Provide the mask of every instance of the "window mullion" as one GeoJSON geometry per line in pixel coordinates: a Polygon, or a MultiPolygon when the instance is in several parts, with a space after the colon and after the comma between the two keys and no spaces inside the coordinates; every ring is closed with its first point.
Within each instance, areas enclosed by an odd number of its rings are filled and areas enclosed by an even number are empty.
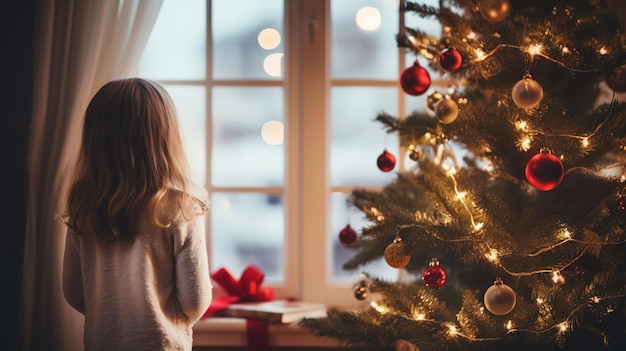
{"type": "Polygon", "coordinates": [[[300,74],[302,94],[301,108],[302,122],[302,132],[300,136],[302,151],[301,169],[302,173],[302,220],[301,218],[302,248],[301,255],[303,264],[302,275],[303,296],[305,300],[326,302],[333,305],[346,305],[355,300],[349,294],[345,294],[345,287],[333,287],[329,285],[332,261],[328,243],[330,195],[329,163],[330,111],[330,0],[303,0],[301,6],[300,22],[302,31],[300,40],[302,59],[300,74]]]}
{"type": "Polygon", "coordinates": [[[285,46],[284,75],[285,114],[285,160],[286,164],[285,171],[285,180],[283,196],[284,201],[286,237],[285,251],[283,255],[283,261],[285,265],[286,289],[286,296],[302,299],[303,293],[301,282],[303,278],[301,255],[302,246],[301,231],[301,220],[303,212],[301,203],[302,195],[301,189],[302,179],[301,173],[302,147],[300,140],[301,128],[301,107],[300,77],[299,73],[301,68],[300,39],[300,23],[299,19],[300,1],[284,0],[285,15],[284,26],[285,46]]]}
{"type": "MultiPolygon", "coordinates": [[[[213,191],[212,186],[211,166],[213,145],[211,141],[212,139],[213,122],[212,111],[212,97],[213,75],[213,58],[212,54],[213,50],[212,21],[212,0],[207,0],[206,5],[206,43],[205,48],[206,52],[205,69],[206,74],[205,81],[205,96],[206,106],[205,110],[206,118],[205,130],[206,150],[206,173],[205,185],[210,196],[213,191]]],[[[210,254],[212,251],[211,213],[207,217],[206,229],[207,239],[207,249],[210,254]]]]}

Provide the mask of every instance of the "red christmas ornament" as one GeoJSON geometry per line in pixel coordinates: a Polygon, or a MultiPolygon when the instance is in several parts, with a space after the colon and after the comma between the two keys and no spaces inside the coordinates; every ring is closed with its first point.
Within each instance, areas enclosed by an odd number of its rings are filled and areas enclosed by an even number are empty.
{"type": "Polygon", "coordinates": [[[462,56],[454,47],[450,47],[443,50],[440,56],[440,64],[443,69],[447,71],[453,71],[457,69],[461,66],[462,62],[462,56]]]}
{"type": "Polygon", "coordinates": [[[421,67],[417,60],[416,60],[412,66],[407,68],[401,73],[400,82],[402,88],[407,94],[416,96],[421,95],[427,91],[430,86],[431,82],[430,76],[428,72],[425,68],[421,67]]]}
{"type": "Polygon", "coordinates": [[[447,275],[445,269],[439,265],[439,261],[434,257],[429,264],[425,269],[422,275],[422,279],[425,285],[430,288],[437,289],[441,287],[446,283],[447,279],[447,275]]]}
{"type": "Polygon", "coordinates": [[[618,199],[617,208],[618,210],[622,212],[626,212],[626,196],[623,196],[618,199]]]}
{"type": "Polygon", "coordinates": [[[396,163],[396,159],[395,156],[386,150],[384,150],[382,154],[378,157],[377,161],[377,165],[380,170],[384,172],[388,172],[394,169],[396,163]]]}
{"type": "Polygon", "coordinates": [[[528,181],[531,185],[539,190],[548,191],[553,189],[560,184],[564,175],[564,168],[562,163],[559,158],[554,155],[547,149],[543,148],[540,152],[531,158],[528,162],[525,169],[525,174],[528,181]]]}
{"type": "Polygon", "coordinates": [[[355,242],[357,238],[357,234],[355,230],[351,228],[352,227],[348,224],[340,231],[339,235],[339,239],[341,243],[345,246],[348,246],[355,242]]]}

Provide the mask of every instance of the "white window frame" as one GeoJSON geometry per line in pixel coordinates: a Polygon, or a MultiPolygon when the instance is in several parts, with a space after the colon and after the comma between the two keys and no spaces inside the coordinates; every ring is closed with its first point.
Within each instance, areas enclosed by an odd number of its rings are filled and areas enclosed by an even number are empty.
{"type": "MultiPolygon", "coordinates": [[[[330,140],[330,91],[332,86],[394,87],[398,89],[398,106],[404,107],[405,98],[396,80],[371,80],[355,79],[331,80],[330,74],[331,70],[330,49],[331,45],[330,0],[284,0],[284,17],[285,56],[283,80],[271,80],[213,79],[212,46],[211,1],[207,0],[207,29],[206,78],[193,83],[206,86],[207,142],[207,178],[211,173],[211,124],[212,88],[218,86],[250,86],[254,87],[283,86],[285,96],[285,182],[283,187],[256,187],[252,188],[234,187],[217,187],[207,184],[208,192],[269,193],[282,195],[285,214],[285,244],[284,261],[285,282],[281,284],[264,283],[265,287],[273,288],[275,296],[325,303],[329,305],[348,308],[362,307],[366,302],[356,300],[351,289],[353,283],[332,282],[332,254],[328,240],[332,239],[334,234],[330,232],[330,197],[333,192],[351,193],[352,187],[331,187],[329,178],[330,140]]],[[[211,253],[210,213],[207,225],[207,248],[211,253]]],[[[398,76],[404,64],[404,53],[398,56],[398,76]]],[[[192,84],[182,81],[161,81],[165,84],[192,84]]],[[[398,169],[403,169],[404,157],[398,157],[398,169]]],[[[223,293],[217,285],[215,291],[217,295],[223,293]]],[[[402,156],[402,149],[394,152],[402,156]]],[[[398,108],[399,113],[403,114],[403,108],[398,108]]],[[[211,267],[212,271],[220,267],[211,267]]]]}

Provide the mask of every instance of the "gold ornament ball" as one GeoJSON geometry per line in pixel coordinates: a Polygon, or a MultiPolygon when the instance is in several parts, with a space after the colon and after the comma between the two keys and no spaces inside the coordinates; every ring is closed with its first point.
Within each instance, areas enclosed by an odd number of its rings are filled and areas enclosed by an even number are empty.
{"type": "Polygon", "coordinates": [[[422,158],[423,154],[423,150],[420,148],[416,148],[412,150],[411,150],[409,154],[409,158],[414,161],[418,161],[422,158]]]}
{"type": "Polygon", "coordinates": [[[386,248],[384,253],[384,257],[388,265],[394,268],[403,268],[407,266],[411,258],[405,245],[401,240],[396,239],[390,244],[386,248]]]}
{"type": "Polygon", "coordinates": [[[482,16],[488,21],[492,23],[496,23],[503,20],[510,14],[511,10],[511,2],[508,0],[482,0],[479,4],[479,8],[482,16]]]}
{"type": "Polygon", "coordinates": [[[369,295],[368,290],[366,287],[362,286],[357,286],[354,290],[354,295],[356,299],[361,301],[366,299],[368,296],[369,295]]]}
{"type": "Polygon", "coordinates": [[[458,105],[455,101],[448,97],[440,100],[434,105],[434,109],[435,115],[439,122],[443,124],[447,124],[451,123],[455,121],[458,115],[459,110],[458,105]]]}
{"type": "Polygon", "coordinates": [[[493,314],[498,316],[505,315],[512,311],[516,304],[516,296],[514,291],[499,279],[494,282],[494,285],[488,288],[484,296],[484,304],[487,310],[493,314]]]}
{"type": "Polygon", "coordinates": [[[535,107],[539,104],[543,97],[543,89],[541,85],[536,81],[531,78],[526,77],[516,83],[512,89],[512,98],[515,104],[521,108],[530,109],[535,107]]]}

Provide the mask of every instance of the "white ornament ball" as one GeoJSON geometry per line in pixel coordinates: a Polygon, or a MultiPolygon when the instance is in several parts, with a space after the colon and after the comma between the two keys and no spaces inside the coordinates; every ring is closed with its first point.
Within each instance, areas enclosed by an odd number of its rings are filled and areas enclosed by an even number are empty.
{"type": "Polygon", "coordinates": [[[526,77],[521,80],[517,82],[514,86],[512,90],[512,97],[515,104],[521,108],[528,109],[534,108],[539,104],[543,97],[543,89],[541,85],[536,81],[528,77],[526,77]]]}
{"type": "Polygon", "coordinates": [[[516,304],[516,296],[514,290],[502,282],[503,281],[499,279],[494,282],[494,285],[488,288],[484,296],[484,305],[488,311],[495,315],[505,315],[512,311],[516,304]]]}
{"type": "Polygon", "coordinates": [[[511,10],[511,2],[508,0],[482,0],[479,4],[479,8],[482,16],[488,21],[492,23],[496,23],[503,20],[510,14],[511,10]]]}
{"type": "Polygon", "coordinates": [[[455,121],[458,115],[459,110],[458,105],[455,101],[448,97],[442,99],[435,103],[434,107],[434,111],[435,115],[439,122],[443,124],[447,124],[451,123],[455,121]]]}

